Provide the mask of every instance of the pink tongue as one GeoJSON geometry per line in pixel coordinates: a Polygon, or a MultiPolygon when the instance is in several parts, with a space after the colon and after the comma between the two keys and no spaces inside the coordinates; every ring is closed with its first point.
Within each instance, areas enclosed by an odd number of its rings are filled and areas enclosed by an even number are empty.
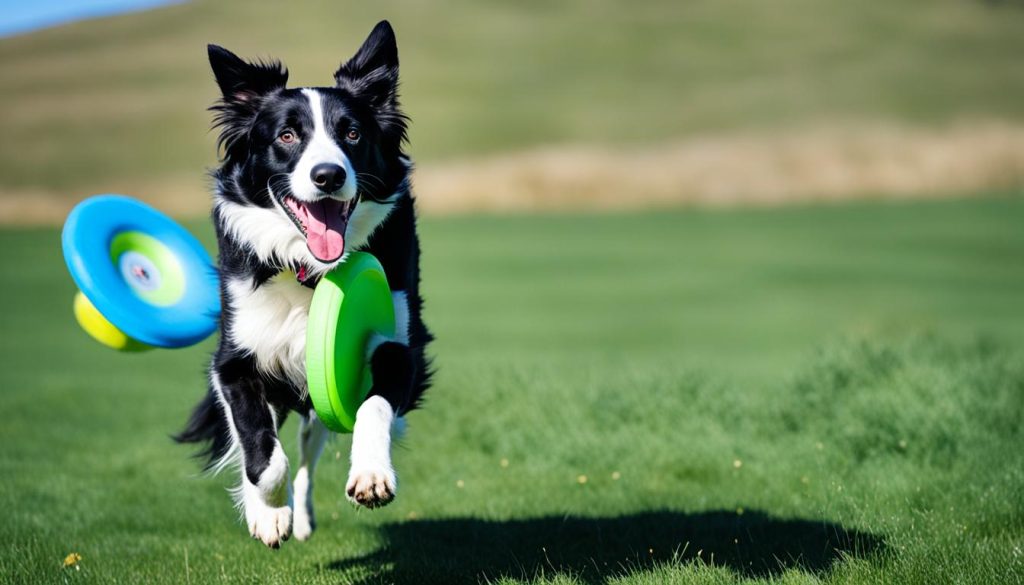
{"type": "Polygon", "coordinates": [[[332,262],[341,257],[344,251],[344,235],[347,219],[342,217],[342,203],[336,200],[327,198],[313,203],[305,203],[306,211],[305,225],[307,233],[307,247],[316,258],[323,262],[332,262]]]}

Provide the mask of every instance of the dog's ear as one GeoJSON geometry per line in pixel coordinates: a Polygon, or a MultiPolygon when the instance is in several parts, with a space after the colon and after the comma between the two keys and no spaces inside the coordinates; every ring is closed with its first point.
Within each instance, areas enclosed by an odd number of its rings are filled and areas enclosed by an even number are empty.
{"type": "Polygon", "coordinates": [[[399,67],[397,46],[394,32],[387,20],[378,23],[360,48],[352,58],[341,65],[334,76],[338,87],[347,91],[353,95],[367,100],[374,108],[394,107],[397,103],[398,71],[399,67]]]}
{"type": "Polygon", "coordinates": [[[208,50],[210,64],[223,96],[223,100],[228,103],[254,104],[263,96],[272,91],[285,87],[288,77],[288,72],[279,61],[247,63],[233,53],[219,46],[210,44],[208,50]]]}
{"type": "Polygon", "coordinates": [[[274,61],[248,63],[222,47],[210,44],[208,48],[209,60],[218,85],[222,93],[222,98],[210,108],[215,112],[214,127],[221,130],[217,145],[229,156],[236,152],[241,153],[241,148],[265,96],[285,87],[289,74],[280,62],[274,61]]]}

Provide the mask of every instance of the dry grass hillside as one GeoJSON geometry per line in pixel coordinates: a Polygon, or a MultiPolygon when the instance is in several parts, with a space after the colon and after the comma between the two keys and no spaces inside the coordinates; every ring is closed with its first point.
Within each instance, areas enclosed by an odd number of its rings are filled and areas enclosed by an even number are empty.
{"type": "Polygon", "coordinates": [[[494,210],[665,204],[781,201],[873,195],[926,196],[1019,187],[1024,127],[1023,11],[1018,3],[953,0],[850,3],[837,0],[781,0],[775,3],[653,0],[639,5],[604,0],[491,5],[459,0],[410,5],[388,0],[368,9],[331,1],[280,4],[194,1],[146,12],[83,22],[0,40],[0,105],[7,137],[0,145],[0,222],[55,222],[82,196],[102,191],[129,192],[180,216],[204,213],[208,200],[203,170],[217,161],[205,109],[216,95],[203,53],[206,42],[218,42],[246,56],[278,56],[290,65],[294,84],[323,84],[379,18],[391,19],[399,34],[406,106],[413,119],[411,150],[419,162],[420,196],[426,211],[494,210]]]}

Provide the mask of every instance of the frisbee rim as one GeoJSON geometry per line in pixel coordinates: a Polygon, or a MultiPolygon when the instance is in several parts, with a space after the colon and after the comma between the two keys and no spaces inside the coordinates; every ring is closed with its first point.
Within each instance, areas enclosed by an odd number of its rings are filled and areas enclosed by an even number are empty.
{"type": "Polygon", "coordinates": [[[316,288],[311,302],[307,327],[306,360],[308,391],[316,413],[326,427],[334,432],[352,432],[356,412],[373,384],[366,362],[366,344],[374,333],[390,337],[394,335],[395,322],[393,301],[383,268],[375,257],[365,252],[352,252],[341,264],[323,277],[316,288]],[[338,354],[347,350],[345,355],[338,354]]]}
{"type": "Polygon", "coordinates": [[[197,239],[173,220],[152,207],[125,195],[105,194],[88,198],[78,204],[67,217],[62,233],[62,247],[68,270],[79,289],[102,316],[127,336],[145,344],[160,347],[183,347],[202,341],[214,332],[219,322],[220,302],[218,277],[211,258],[197,239]],[[113,241],[119,236],[129,232],[137,232],[155,240],[169,251],[180,267],[184,279],[182,294],[172,302],[160,305],[146,299],[131,288],[122,276],[116,260],[111,258],[113,241]]]}

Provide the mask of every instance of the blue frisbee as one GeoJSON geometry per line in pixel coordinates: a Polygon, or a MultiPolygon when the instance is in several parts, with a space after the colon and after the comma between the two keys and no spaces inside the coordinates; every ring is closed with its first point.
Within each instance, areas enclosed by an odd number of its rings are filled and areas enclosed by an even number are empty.
{"type": "Polygon", "coordinates": [[[99,195],[87,199],[74,208],[65,223],[62,235],[63,252],[68,268],[82,295],[75,303],[76,317],[90,335],[109,346],[124,350],[137,350],[150,346],[173,348],[195,344],[211,335],[219,324],[220,304],[217,273],[207,252],[191,234],[171,219],[151,207],[129,197],[118,195],[99,195]]]}

